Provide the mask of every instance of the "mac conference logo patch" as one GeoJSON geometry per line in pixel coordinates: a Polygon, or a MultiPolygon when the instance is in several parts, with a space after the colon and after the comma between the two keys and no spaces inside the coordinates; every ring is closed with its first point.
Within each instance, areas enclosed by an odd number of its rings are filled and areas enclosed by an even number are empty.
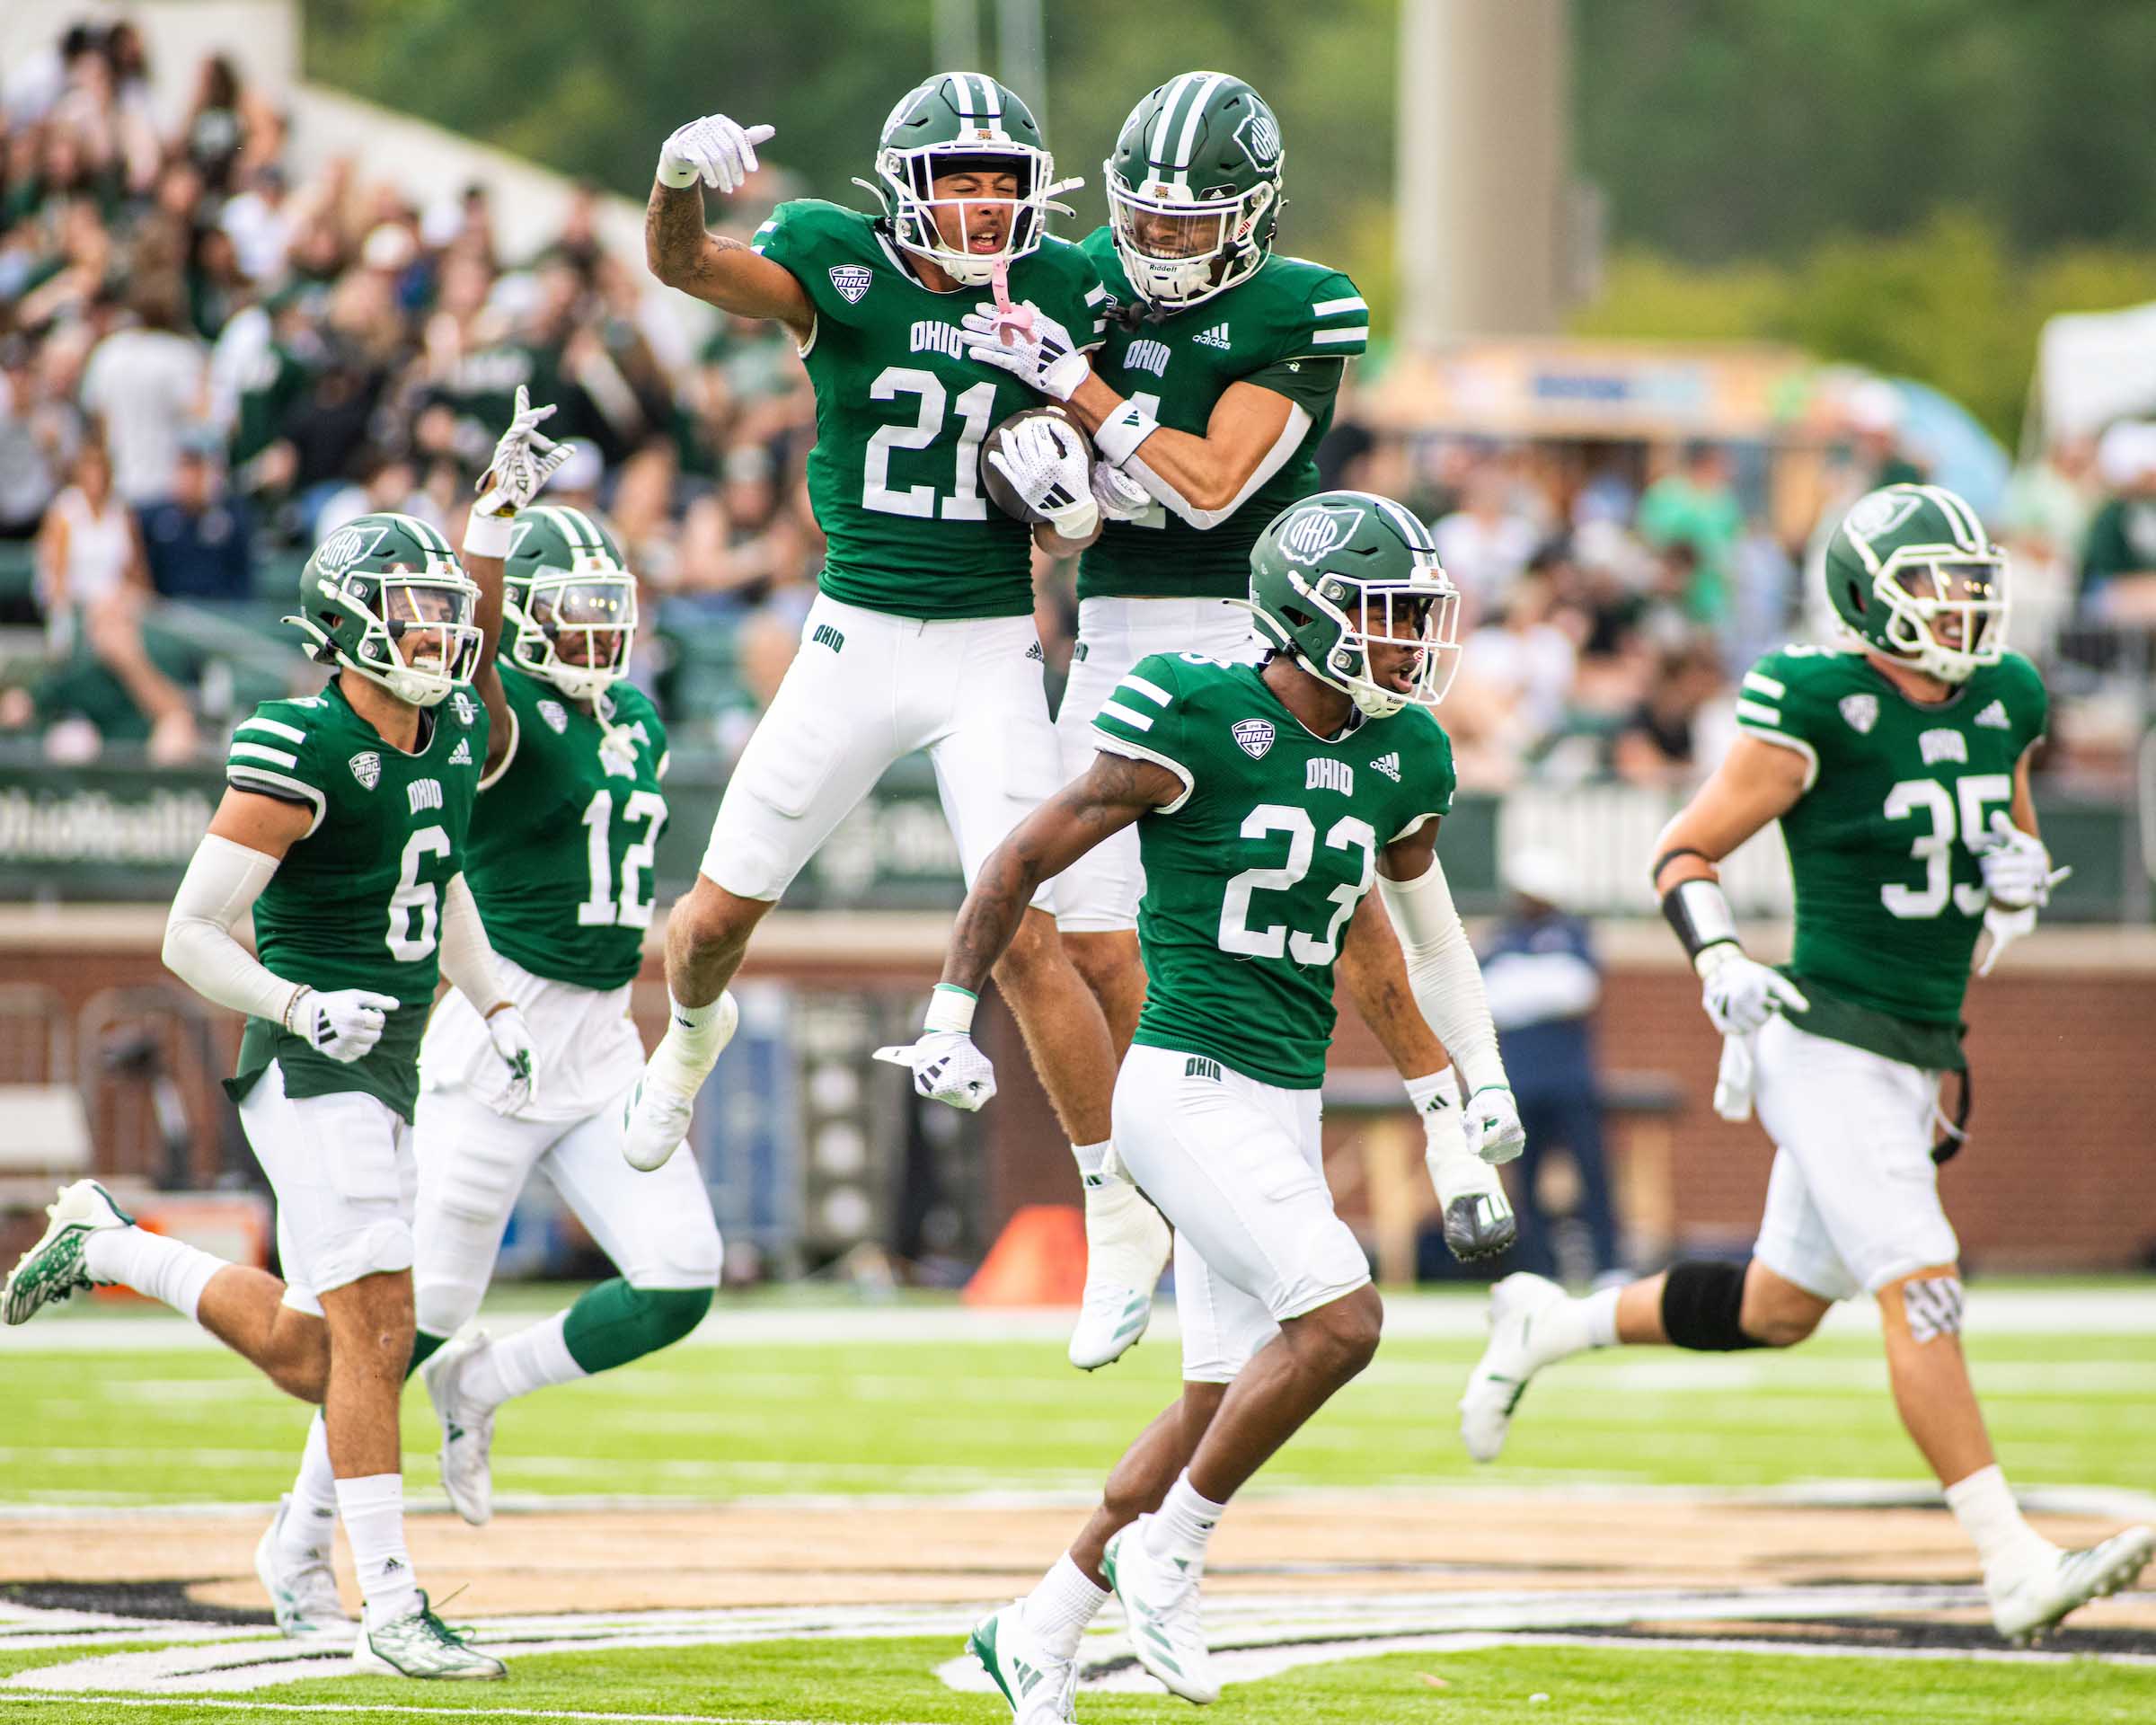
{"type": "Polygon", "coordinates": [[[829,270],[830,279],[835,289],[849,305],[857,305],[870,289],[873,280],[873,272],[864,265],[833,266],[829,270]]]}
{"type": "Polygon", "coordinates": [[[561,703],[549,699],[543,699],[536,703],[536,710],[541,719],[558,734],[565,733],[567,721],[567,712],[561,703]]]}
{"type": "Polygon", "coordinates": [[[381,774],[381,756],[376,751],[364,751],[352,756],[348,764],[354,777],[362,788],[371,792],[378,784],[381,774]]]}
{"type": "Polygon", "coordinates": [[[1232,725],[1232,735],[1234,741],[1251,759],[1262,759],[1272,747],[1276,738],[1276,729],[1270,721],[1260,719],[1247,719],[1232,725]]]}

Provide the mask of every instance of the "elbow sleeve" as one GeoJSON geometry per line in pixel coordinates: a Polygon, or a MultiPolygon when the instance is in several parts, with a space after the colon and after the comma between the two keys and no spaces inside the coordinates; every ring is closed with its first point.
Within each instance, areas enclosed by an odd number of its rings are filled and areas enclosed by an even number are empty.
{"type": "Polygon", "coordinates": [[[234,924],[248,913],[278,869],[277,859],[215,835],[204,836],[173,898],[161,954],[167,968],[204,998],[245,1014],[282,1023],[301,986],[277,976],[258,961],[230,933],[234,924]]]}
{"type": "Polygon", "coordinates": [[[1401,942],[1409,982],[1420,1011],[1459,1068],[1466,1092],[1507,1084],[1479,965],[1459,917],[1439,862],[1433,856],[1429,869],[1415,880],[1400,882],[1380,878],[1380,891],[1401,942]]]}

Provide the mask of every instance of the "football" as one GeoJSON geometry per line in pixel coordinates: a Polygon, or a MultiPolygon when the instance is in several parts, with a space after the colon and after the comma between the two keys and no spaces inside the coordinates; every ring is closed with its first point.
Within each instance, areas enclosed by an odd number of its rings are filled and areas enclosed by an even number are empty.
{"type": "Polygon", "coordinates": [[[1020,410],[996,425],[984,440],[980,451],[980,481],[987,495],[998,509],[1012,518],[1032,524],[1043,523],[1047,518],[1026,503],[988,458],[991,452],[1003,448],[1004,439],[1021,423],[1033,418],[1050,417],[1063,422],[1084,447],[1089,464],[1094,456],[1090,438],[1064,406],[1045,404],[1020,410]]]}

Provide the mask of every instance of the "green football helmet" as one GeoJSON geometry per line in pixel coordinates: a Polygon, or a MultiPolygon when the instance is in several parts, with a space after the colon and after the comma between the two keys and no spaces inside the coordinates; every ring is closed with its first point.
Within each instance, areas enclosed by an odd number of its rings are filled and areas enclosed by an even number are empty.
{"type": "Polygon", "coordinates": [[[1227,289],[1262,267],[1277,231],[1285,152],[1279,126],[1272,111],[1251,85],[1225,75],[1203,71],[1183,74],[1155,88],[1132,110],[1104,166],[1113,241],[1131,286],[1147,304],[1171,310],[1196,305],[1227,289]]]}
{"type": "Polygon", "coordinates": [[[1962,683],[1981,667],[1999,663],[2005,651],[2009,610],[2006,555],[1990,541],[1975,510],[1955,492],[1931,484],[1898,483],[1869,492],[1851,508],[1829,542],[1825,571],[1829,597],[1842,625],[1862,643],[1947,683],[1962,683]]]}
{"type": "Polygon", "coordinates": [[[903,96],[883,123],[876,161],[876,181],[855,181],[881,199],[894,241],[903,250],[934,262],[964,286],[980,287],[990,283],[994,270],[1037,250],[1046,228],[1050,197],[1065,187],[1053,183],[1053,164],[1031,111],[1012,91],[984,74],[951,72],[934,75],[903,96]],[[1017,172],[1019,190],[1000,248],[979,252],[946,244],[934,221],[937,208],[955,203],[965,232],[967,208],[1003,199],[938,199],[932,186],[937,176],[974,167],[1017,172]]]}
{"type": "Polygon", "coordinates": [[[352,669],[411,705],[431,708],[446,697],[455,685],[468,683],[476,668],[482,635],[474,619],[480,592],[441,534],[424,521],[404,513],[380,512],[363,515],[330,535],[305,562],[299,580],[299,615],[282,619],[303,631],[311,659],[352,669]],[[436,636],[435,642],[417,641],[411,659],[402,651],[402,642],[423,633],[436,636]]]}
{"type": "Polygon", "coordinates": [[[1460,592],[1440,565],[1429,530],[1409,510],[1389,500],[1359,491],[1334,491],[1300,500],[1270,521],[1252,549],[1248,604],[1261,632],[1321,680],[1348,695],[1359,711],[1373,718],[1385,718],[1411,704],[1434,709],[1447,693],[1459,662],[1460,592]],[[1409,689],[1401,691],[1378,682],[1370,675],[1369,646],[1411,641],[1421,648],[1409,689]]]}
{"type": "Polygon", "coordinates": [[[581,509],[543,505],[524,509],[515,519],[511,548],[504,565],[504,634],[500,651],[515,665],[577,700],[592,701],[627,673],[638,622],[636,580],[626,568],[618,540],[605,526],[581,509]],[[561,648],[575,642],[575,658],[563,658],[561,648]]]}

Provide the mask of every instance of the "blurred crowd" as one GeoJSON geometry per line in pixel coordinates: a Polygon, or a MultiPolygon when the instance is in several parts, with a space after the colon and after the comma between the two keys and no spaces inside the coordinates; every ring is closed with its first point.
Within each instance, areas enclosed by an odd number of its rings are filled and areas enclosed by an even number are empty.
{"type": "MultiPolygon", "coordinates": [[[[305,552],[367,509],[408,509],[457,540],[467,500],[520,385],[560,410],[546,429],[579,446],[549,497],[605,513],[644,584],[647,627],[634,668],[687,748],[736,748],[791,659],[822,553],[802,477],[815,422],[805,376],[780,327],[720,320],[711,326],[601,239],[597,193],[579,188],[552,240],[529,256],[501,255],[487,185],[443,184],[420,201],[337,159],[296,173],[287,117],[222,56],[194,67],[181,119],[160,129],[142,38],[128,23],[79,27],[7,74],[0,105],[0,729],[39,737],[55,758],[84,758],[106,740],[145,740],[155,760],[185,761],[216,745],[233,692],[203,640],[252,629],[261,654],[305,552]]],[[[1858,393],[1822,472],[1810,527],[1770,525],[1768,453],[1758,447],[1562,449],[1373,435],[1348,407],[1320,456],[1326,480],[1397,494],[1435,523],[1445,563],[1467,595],[1468,652],[1445,715],[1471,788],[1613,775],[1650,786],[1687,781],[1718,756],[1731,722],[1733,680],[1757,651],[1825,629],[1802,601],[1825,526],[1865,488],[1922,473],[1882,383],[1858,393]]],[[[2041,652],[2074,615],[2156,616],[2156,425],[2056,450],[2017,476],[2002,511],[2019,553],[2016,644],[2041,652]]],[[[1070,568],[1042,568],[1040,620],[1052,668],[1065,662],[1076,621],[1070,568]]],[[[742,232],[791,187],[768,169],[725,217],[742,232]]]]}

